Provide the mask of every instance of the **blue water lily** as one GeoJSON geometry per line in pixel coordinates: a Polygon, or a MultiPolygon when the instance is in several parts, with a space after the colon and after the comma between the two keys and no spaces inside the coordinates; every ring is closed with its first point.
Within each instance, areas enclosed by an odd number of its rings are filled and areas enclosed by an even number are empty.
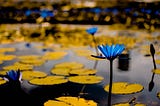
{"type": "Polygon", "coordinates": [[[111,96],[112,92],[111,94],[112,89],[113,75],[113,60],[118,56],[124,51],[125,47],[123,44],[114,44],[116,45],[113,44],[111,45],[98,45],[98,48],[102,54],[103,55],[97,55],[99,56],[90,55],[97,58],[108,59],[110,62],[110,75],[109,88],[108,101],[108,105],[106,106],[111,106],[111,96]]]}
{"type": "Polygon", "coordinates": [[[107,58],[109,60],[113,60],[118,56],[124,51],[125,47],[123,44],[117,44],[115,45],[98,45],[98,48],[102,54],[102,55],[98,56],[94,56],[93,55],[91,56],[104,59],[107,58]]]}
{"type": "Polygon", "coordinates": [[[22,75],[22,73],[18,70],[19,71],[11,70],[6,73],[6,77],[5,78],[9,81],[21,81],[22,75]]]}
{"type": "Polygon", "coordinates": [[[85,31],[88,31],[86,32],[92,35],[94,35],[98,30],[98,28],[96,27],[91,27],[93,28],[89,28],[85,31]]]}

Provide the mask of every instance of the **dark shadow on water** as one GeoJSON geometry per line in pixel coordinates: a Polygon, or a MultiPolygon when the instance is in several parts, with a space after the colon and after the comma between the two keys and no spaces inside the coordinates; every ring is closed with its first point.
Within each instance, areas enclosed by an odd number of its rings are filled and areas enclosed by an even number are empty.
{"type": "Polygon", "coordinates": [[[1,98],[0,102],[2,106],[2,104],[5,106],[12,106],[10,105],[15,106],[37,106],[36,101],[29,95],[22,90],[20,85],[15,84],[13,85],[9,83],[7,83],[5,84],[0,86],[0,92],[1,90],[0,94],[1,98]]]}
{"type": "MultiPolygon", "coordinates": [[[[37,86],[37,88],[32,89],[29,94],[33,99],[37,101],[36,106],[43,106],[44,102],[46,102],[48,100],[53,100],[58,97],[64,96],[68,96],[79,97],[79,94],[81,90],[84,85],[82,84],[80,84],[69,82],[68,83],[56,85],[50,86],[37,86]]],[[[80,97],[87,99],[93,100],[98,103],[103,97],[107,95],[107,94],[104,90],[102,86],[95,84],[91,84],[93,85],[86,85],[84,91],[83,89],[83,94],[80,95],[80,97]]]]}

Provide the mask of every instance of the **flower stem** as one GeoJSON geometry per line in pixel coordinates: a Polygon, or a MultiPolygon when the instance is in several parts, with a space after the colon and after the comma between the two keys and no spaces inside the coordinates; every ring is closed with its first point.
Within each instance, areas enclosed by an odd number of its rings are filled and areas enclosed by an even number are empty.
{"type": "Polygon", "coordinates": [[[111,98],[112,88],[113,74],[113,60],[110,60],[110,76],[109,89],[108,102],[108,106],[111,106],[111,98]]]}
{"type": "MultiPolygon", "coordinates": [[[[94,35],[92,35],[94,44],[95,44],[96,55],[99,55],[97,45],[97,43],[94,35]]],[[[98,60],[95,60],[94,69],[96,69],[98,62],[98,60]]]]}

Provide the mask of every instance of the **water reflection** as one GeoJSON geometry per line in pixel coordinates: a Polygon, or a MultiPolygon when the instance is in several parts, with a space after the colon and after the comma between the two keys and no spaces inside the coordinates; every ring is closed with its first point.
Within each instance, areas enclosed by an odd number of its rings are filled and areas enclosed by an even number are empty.
{"type": "MultiPolygon", "coordinates": [[[[150,52],[152,57],[154,69],[156,69],[156,65],[154,56],[155,54],[155,49],[153,45],[154,44],[150,44],[150,52]]],[[[154,72],[153,72],[151,80],[149,84],[149,91],[153,91],[152,90],[154,86],[154,80],[153,82],[155,74],[154,72]]]]}
{"type": "Polygon", "coordinates": [[[128,70],[129,68],[129,59],[130,61],[129,53],[125,53],[127,54],[123,54],[119,55],[118,60],[118,68],[121,70],[128,70]]]}

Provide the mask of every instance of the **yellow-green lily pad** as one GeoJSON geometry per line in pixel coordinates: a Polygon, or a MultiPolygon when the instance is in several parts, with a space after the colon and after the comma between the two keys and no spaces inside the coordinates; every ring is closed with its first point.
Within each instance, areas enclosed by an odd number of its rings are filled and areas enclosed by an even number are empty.
{"type": "MultiPolygon", "coordinates": [[[[126,82],[114,82],[112,86],[112,93],[115,94],[131,94],[139,92],[143,90],[145,88],[140,84],[135,83],[131,84],[126,82]]],[[[104,90],[108,92],[109,90],[109,84],[105,86],[104,89],[104,90]]]]}
{"type": "Polygon", "coordinates": [[[100,83],[104,78],[100,76],[95,76],[91,75],[89,76],[74,76],[68,77],[69,81],[71,82],[83,84],[93,84],[100,83]]]}
{"type": "Polygon", "coordinates": [[[68,81],[65,77],[61,76],[46,76],[48,77],[40,78],[36,78],[29,80],[30,85],[31,84],[38,85],[53,85],[60,84],[68,82],[68,81]]]}
{"type": "Polygon", "coordinates": [[[84,67],[85,66],[81,63],[77,62],[64,62],[56,64],[55,65],[54,67],[57,68],[61,67],[73,69],[79,69],[84,67]]]}
{"type": "Polygon", "coordinates": [[[74,97],[68,96],[69,97],[65,96],[67,97],[63,96],[61,97],[59,97],[54,100],[49,100],[44,103],[44,106],[97,106],[97,103],[92,100],[87,100],[83,98],[74,97]]]}
{"type": "Polygon", "coordinates": [[[48,75],[44,72],[40,71],[23,71],[22,74],[22,79],[27,80],[32,80],[30,79],[37,78],[46,77],[48,75]]]}

